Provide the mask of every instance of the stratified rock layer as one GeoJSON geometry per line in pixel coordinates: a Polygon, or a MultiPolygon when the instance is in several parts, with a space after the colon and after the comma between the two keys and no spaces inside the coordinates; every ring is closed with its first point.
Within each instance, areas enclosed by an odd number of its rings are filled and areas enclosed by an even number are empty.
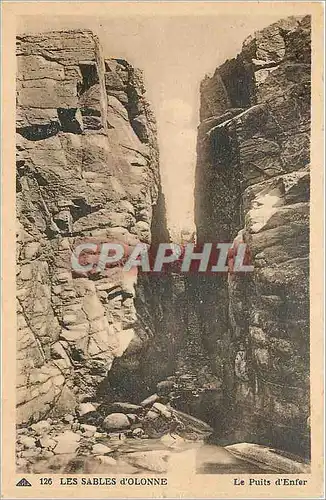
{"type": "Polygon", "coordinates": [[[134,300],[137,275],[123,273],[118,266],[90,276],[72,272],[71,254],[78,243],[123,242],[129,249],[139,241],[150,243],[153,207],[161,199],[155,122],[146,99],[141,73],[123,60],[104,59],[97,38],[89,31],[60,31],[17,37],[17,279],[18,345],[18,422],[63,413],[75,406],[77,398],[94,395],[98,384],[110,369],[114,358],[121,356],[131,340],[147,336],[137,318],[134,300]]]}
{"type": "Polygon", "coordinates": [[[260,442],[302,453],[309,453],[309,430],[307,424],[309,413],[309,179],[310,143],[310,17],[283,19],[245,40],[241,54],[219,67],[211,78],[206,77],[201,86],[201,121],[198,134],[198,157],[195,194],[197,234],[200,242],[232,241],[249,243],[251,249],[255,271],[249,274],[199,278],[194,281],[203,305],[197,309],[207,355],[221,381],[221,398],[219,432],[238,441],[260,442]]]}

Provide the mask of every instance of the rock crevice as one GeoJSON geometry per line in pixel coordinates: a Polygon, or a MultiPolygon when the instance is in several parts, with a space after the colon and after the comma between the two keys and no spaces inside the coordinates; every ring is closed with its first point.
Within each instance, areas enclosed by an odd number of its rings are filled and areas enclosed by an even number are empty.
{"type": "MultiPolygon", "coordinates": [[[[144,398],[150,405],[170,403],[168,407],[204,420],[214,429],[214,437],[221,445],[239,442],[263,444],[307,456],[309,452],[309,188],[310,138],[310,17],[290,17],[248,37],[238,57],[226,62],[201,83],[195,188],[195,216],[197,243],[233,242],[233,252],[241,242],[248,243],[255,272],[244,274],[191,274],[186,276],[172,270],[161,276],[123,272],[120,266],[83,274],[73,271],[70,258],[78,244],[120,242],[130,251],[139,241],[152,246],[169,241],[159,170],[159,159],[155,120],[147,99],[141,72],[122,59],[105,59],[96,36],[84,30],[17,36],[17,204],[18,424],[71,413],[80,401],[84,405],[117,402],[120,421],[128,422],[121,405],[135,406],[144,398]]],[[[94,412],[88,409],[90,419],[82,425],[96,425],[94,412]]]]}

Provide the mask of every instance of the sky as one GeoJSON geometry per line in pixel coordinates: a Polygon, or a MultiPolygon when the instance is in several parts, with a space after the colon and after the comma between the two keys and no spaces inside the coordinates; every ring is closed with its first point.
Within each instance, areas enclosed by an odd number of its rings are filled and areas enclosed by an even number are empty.
{"type": "Polygon", "coordinates": [[[35,32],[62,29],[90,29],[98,35],[104,50],[104,56],[108,58],[122,58],[143,70],[148,99],[151,103],[157,120],[160,155],[162,185],[166,200],[168,224],[172,234],[179,235],[182,229],[190,230],[194,228],[193,202],[194,176],[196,157],[196,137],[199,120],[199,84],[206,74],[212,74],[216,68],[226,60],[235,57],[241,50],[242,44],[246,37],[278,20],[279,14],[265,16],[251,11],[250,15],[232,15],[199,16],[147,17],[141,16],[108,18],[83,16],[25,16],[19,20],[18,32],[35,32]]]}

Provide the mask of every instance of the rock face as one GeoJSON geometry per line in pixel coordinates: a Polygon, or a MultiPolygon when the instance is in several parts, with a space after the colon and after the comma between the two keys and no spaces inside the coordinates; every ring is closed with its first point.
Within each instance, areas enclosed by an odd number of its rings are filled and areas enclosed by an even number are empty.
{"type": "Polygon", "coordinates": [[[71,254],[79,243],[121,242],[129,251],[138,241],[150,243],[153,207],[163,204],[159,178],[155,122],[146,98],[141,72],[122,60],[104,59],[98,40],[90,31],[61,31],[17,36],[17,287],[18,339],[18,422],[25,422],[31,418],[37,421],[45,414],[64,414],[76,405],[76,400],[93,395],[99,383],[110,369],[114,359],[121,356],[131,341],[147,337],[147,333],[137,319],[135,300],[137,277],[134,273],[122,273],[121,267],[112,267],[100,273],[81,274],[72,272],[71,254]]]}
{"type": "Polygon", "coordinates": [[[201,85],[201,121],[198,132],[198,157],[195,194],[197,235],[199,242],[247,242],[250,247],[254,268],[254,273],[196,277],[192,282],[194,293],[203,302],[196,307],[202,341],[214,372],[220,380],[219,432],[239,441],[259,442],[301,453],[309,454],[309,433],[307,425],[309,410],[309,178],[310,140],[310,17],[296,18],[291,17],[276,23],[247,39],[240,54],[217,69],[212,78],[206,77],[201,85]]]}
{"type": "MultiPolygon", "coordinates": [[[[235,242],[228,261],[231,271],[239,243],[247,242],[255,271],[247,274],[185,275],[172,271],[160,276],[122,272],[120,265],[86,272],[72,271],[71,256],[80,243],[123,243],[127,255],[138,242],[155,245],[169,241],[164,215],[164,200],[160,184],[155,122],[146,98],[141,73],[122,59],[104,59],[97,38],[89,31],[67,31],[17,36],[17,218],[18,424],[63,416],[65,422],[72,422],[69,437],[71,450],[84,449],[77,432],[96,440],[96,429],[104,424],[107,431],[135,433],[135,438],[157,436],[169,431],[177,409],[178,425],[184,428],[184,438],[207,437],[213,429],[221,444],[246,442],[246,450],[236,448],[238,454],[252,455],[251,443],[259,443],[302,455],[309,455],[309,275],[310,43],[310,18],[288,18],[266,28],[245,41],[240,55],[225,63],[201,83],[200,125],[198,129],[195,208],[198,243],[235,242]],[[76,407],[82,429],[77,429],[73,414],[76,407]]],[[[165,457],[134,457],[130,463],[158,472],[166,470],[165,457]]],[[[23,460],[36,453],[34,440],[20,444],[23,460]]],[[[43,449],[52,454],[51,446],[42,435],[43,449]]],[[[105,450],[95,450],[105,462],[105,450]]]]}

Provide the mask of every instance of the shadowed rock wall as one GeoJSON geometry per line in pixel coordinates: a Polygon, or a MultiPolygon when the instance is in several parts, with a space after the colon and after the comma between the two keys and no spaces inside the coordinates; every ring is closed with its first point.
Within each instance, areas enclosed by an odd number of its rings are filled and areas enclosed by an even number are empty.
{"type": "Polygon", "coordinates": [[[202,302],[197,309],[207,356],[221,381],[218,436],[237,441],[252,441],[270,444],[301,453],[309,453],[309,432],[307,421],[309,411],[309,178],[310,142],[310,17],[284,19],[255,34],[244,42],[242,52],[234,59],[223,64],[211,78],[206,77],[201,85],[201,121],[198,132],[198,160],[196,173],[195,212],[198,238],[200,242],[228,241],[247,242],[250,246],[255,269],[253,273],[216,277],[199,277],[195,283],[202,302]]]}
{"type": "Polygon", "coordinates": [[[153,208],[161,196],[155,121],[146,99],[141,72],[122,60],[104,59],[98,40],[90,31],[60,31],[17,37],[17,299],[18,325],[18,422],[64,412],[74,407],[77,399],[94,396],[99,383],[111,368],[114,359],[121,356],[129,344],[147,336],[146,328],[138,319],[135,304],[137,275],[122,273],[120,267],[112,267],[103,273],[73,274],[71,267],[71,252],[79,242],[122,242],[130,249],[139,241],[150,243],[153,208]]]}

